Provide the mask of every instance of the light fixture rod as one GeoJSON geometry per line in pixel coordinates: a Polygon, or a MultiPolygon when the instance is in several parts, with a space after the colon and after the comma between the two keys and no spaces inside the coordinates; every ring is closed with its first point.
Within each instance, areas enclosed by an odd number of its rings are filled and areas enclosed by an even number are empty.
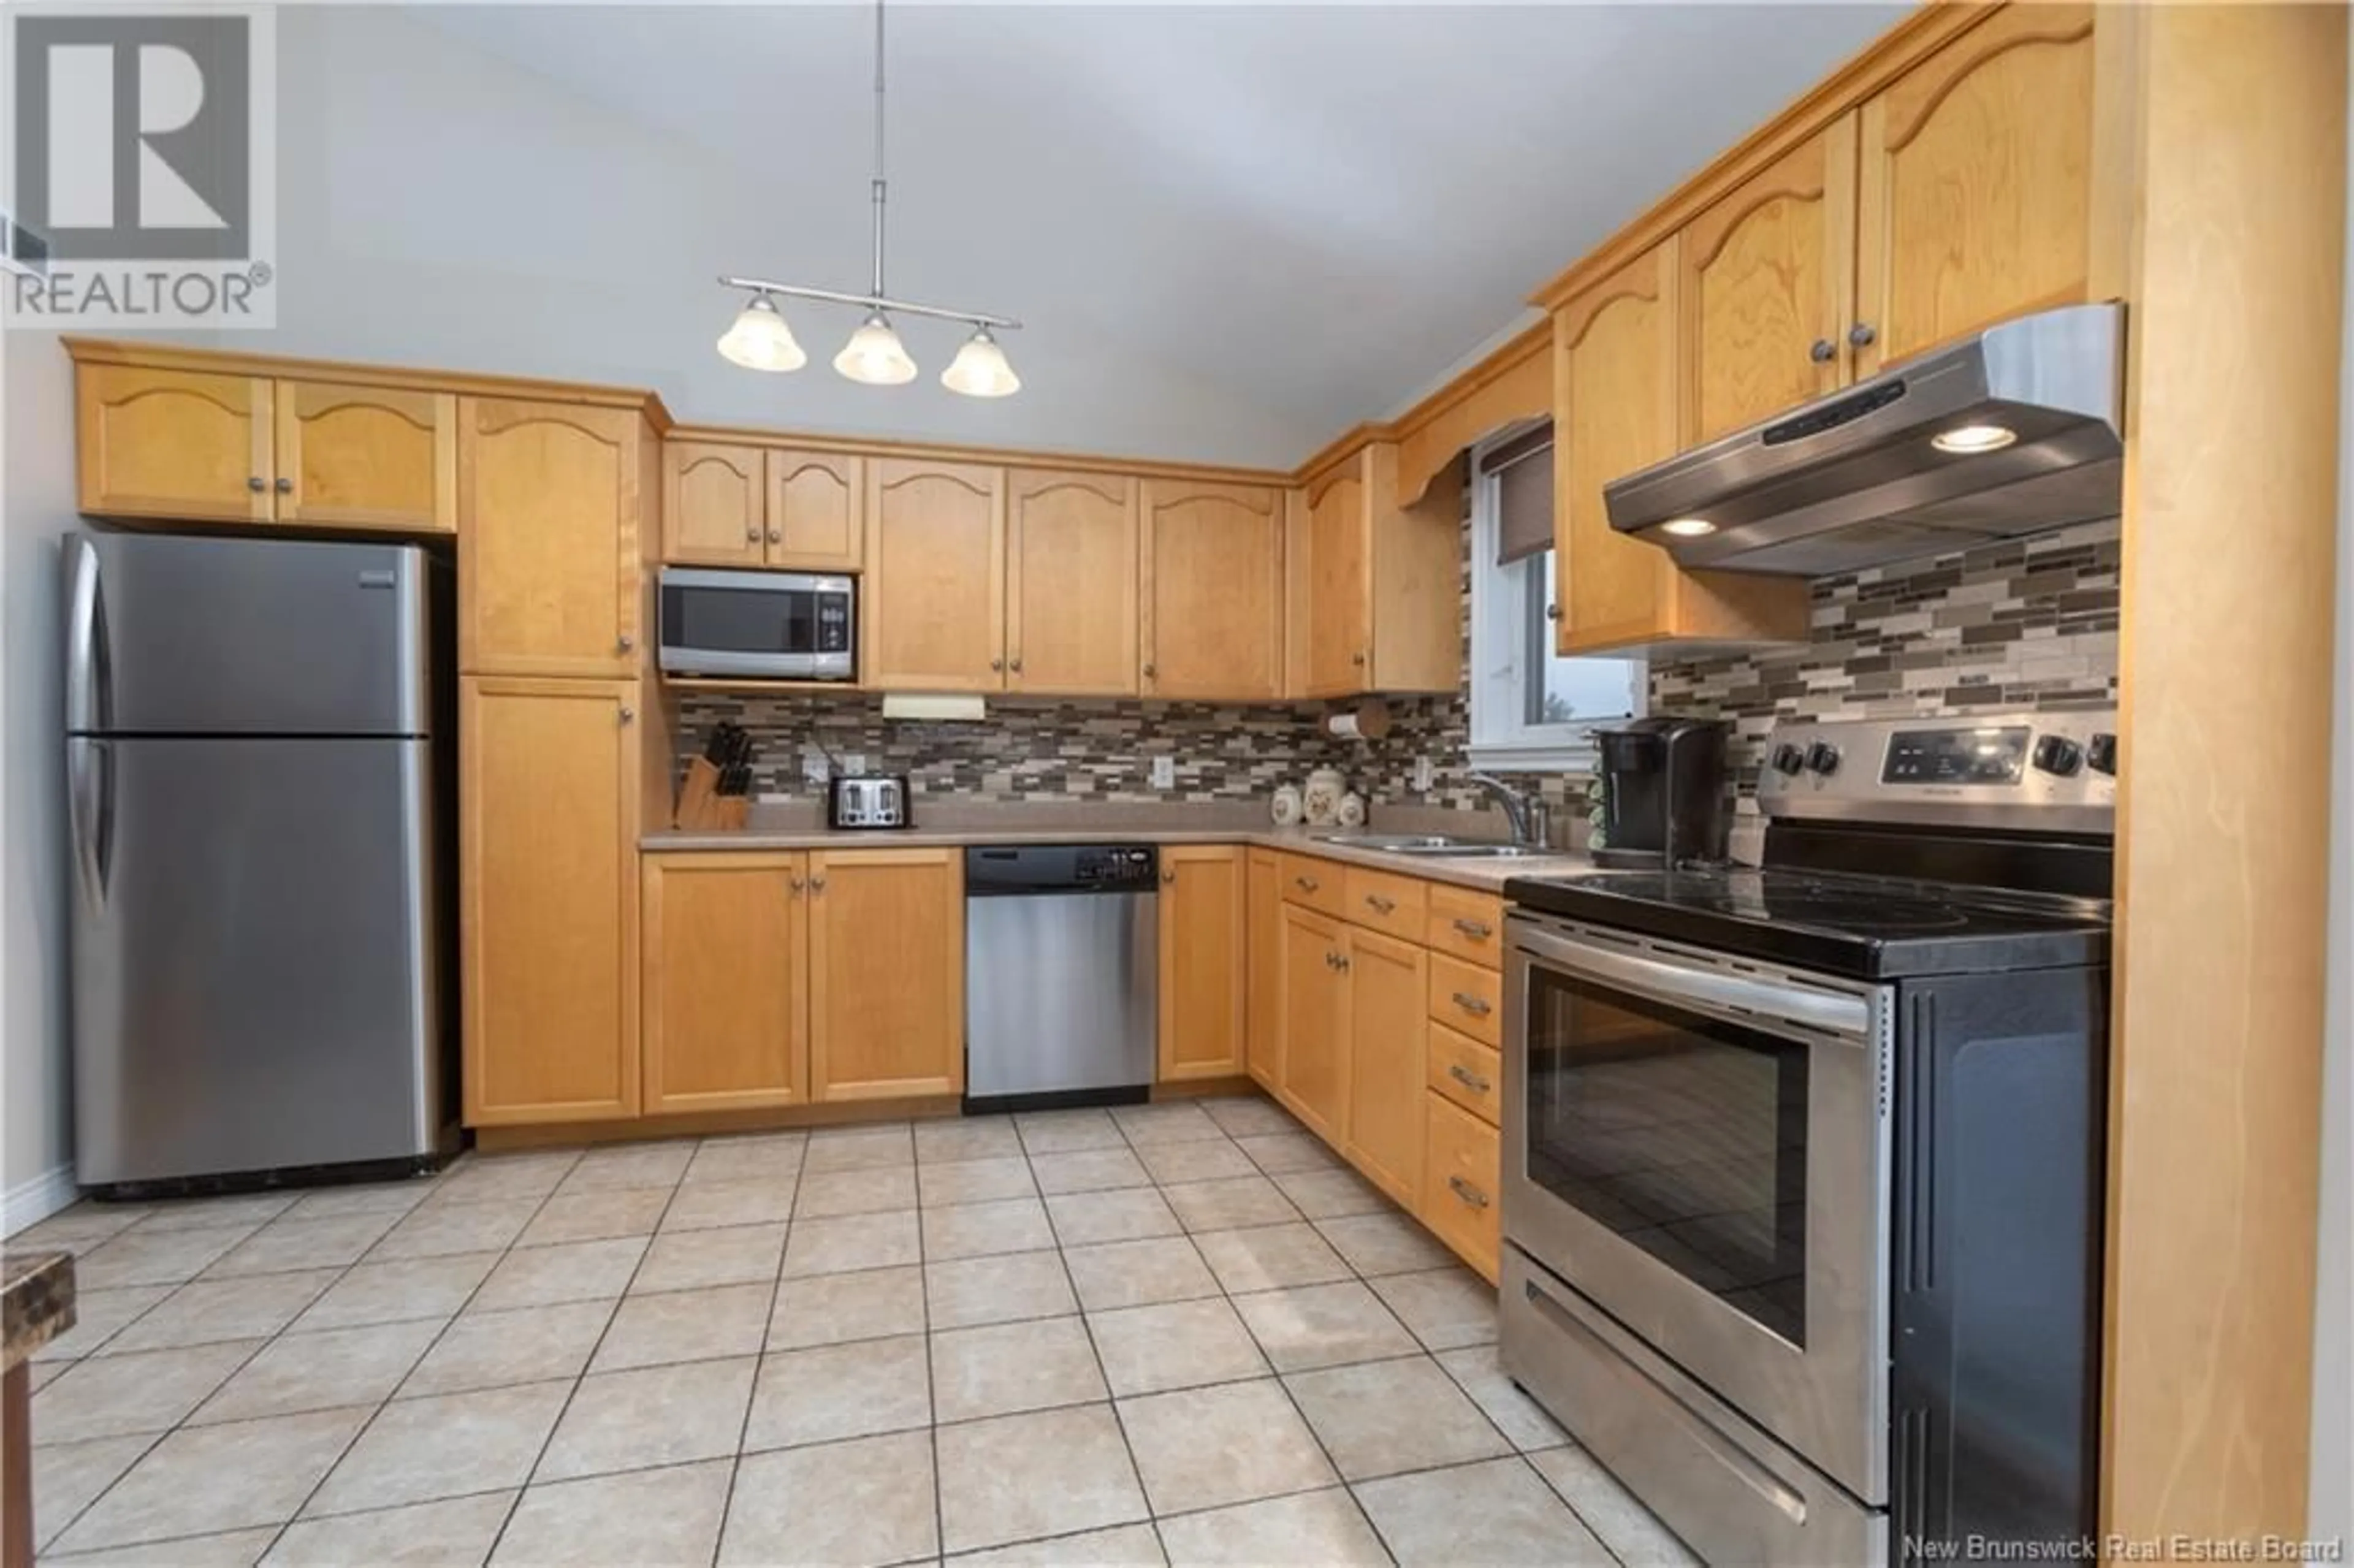
{"type": "Polygon", "coordinates": [[[961,322],[1000,330],[1021,330],[1019,320],[979,312],[946,308],[889,298],[879,292],[863,295],[740,276],[722,275],[716,280],[724,286],[743,291],[862,307],[868,309],[961,322]]]}
{"type": "Polygon", "coordinates": [[[871,183],[873,222],[872,295],[878,297],[885,295],[885,238],[887,185],[885,171],[885,69],[884,0],[876,0],[875,12],[874,146],[874,172],[871,183]]]}

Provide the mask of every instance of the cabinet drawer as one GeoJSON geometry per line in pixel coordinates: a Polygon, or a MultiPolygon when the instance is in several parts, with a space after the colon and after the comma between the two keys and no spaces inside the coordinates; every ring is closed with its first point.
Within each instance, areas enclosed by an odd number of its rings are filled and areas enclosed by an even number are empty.
{"type": "Polygon", "coordinates": [[[1500,1144],[1498,1130],[1437,1094],[1426,1096],[1426,1133],[1421,1219],[1437,1235],[1491,1280],[1496,1277],[1500,1249],[1500,1144]]]}
{"type": "Polygon", "coordinates": [[[1354,865],[1344,868],[1345,915],[1352,922],[1417,943],[1422,942],[1426,916],[1426,884],[1418,879],[1354,865]]]}
{"type": "Polygon", "coordinates": [[[1337,917],[1348,916],[1344,868],[1338,863],[1307,856],[1287,853],[1281,857],[1281,893],[1285,901],[1310,907],[1337,917]]]}
{"type": "Polygon", "coordinates": [[[1441,1023],[1432,1025],[1426,1053],[1428,1086],[1492,1126],[1500,1125],[1500,1052],[1441,1023]]]}
{"type": "Polygon", "coordinates": [[[1500,1046],[1501,1033],[1500,999],[1501,984],[1500,974],[1435,952],[1431,958],[1428,999],[1429,1017],[1491,1047],[1500,1046]]]}
{"type": "Polygon", "coordinates": [[[1503,904],[1499,896],[1444,884],[1428,885],[1425,942],[1432,950],[1490,969],[1501,969],[1503,904]]]}

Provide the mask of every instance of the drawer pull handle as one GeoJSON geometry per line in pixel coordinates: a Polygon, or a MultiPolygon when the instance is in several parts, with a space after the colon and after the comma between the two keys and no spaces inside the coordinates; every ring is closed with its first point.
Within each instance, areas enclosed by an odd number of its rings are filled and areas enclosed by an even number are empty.
{"type": "Polygon", "coordinates": [[[1490,1199],[1483,1192],[1458,1175],[1450,1175],[1447,1180],[1449,1187],[1461,1202],[1476,1209],[1484,1209],[1490,1206],[1490,1199]]]}
{"type": "Polygon", "coordinates": [[[1476,1095],[1484,1095],[1490,1093],[1492,1087],[1490,1081],[1458,1064],[1449,1064],[1448,1075],[1476,1095]]]}
{"type": "Polygon", "coordinates": [[[1385,916],[1394,912],[1396,907],[1395,901],[1383,895],[1368,894],[1363,901],[1377,913],[1385,916]]]}
{"type": "Polygon", "coordinates": [[[1456,1004],[1467,1012],[1476,1017],[1488,1015],[1491,1011],[1491,1005],[1483,999],[1460,991],[1452,992],[1452,999],[1456,1004]]]}
{"type": "Polygon", "coordinates": [[[1318,889],[1320,885],[1316,878],[1306,875],[1295,875],[1295,884],[1304,891],[1312,893],[1318,889]]]}
{"type": "Polygon", "coordinates": [[[1472,940],[1486,940],[1493,935],[1493,927],[1485,922],[1465,918],[1456,918],[1452,923],[1455,929],[1472,940]]]}

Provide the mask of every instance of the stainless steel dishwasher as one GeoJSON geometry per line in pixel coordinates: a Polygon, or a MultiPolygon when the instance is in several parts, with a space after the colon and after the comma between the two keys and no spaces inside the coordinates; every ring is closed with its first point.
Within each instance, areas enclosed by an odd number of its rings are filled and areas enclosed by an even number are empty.
{"type": "Polygon", "coordinates": [[[1156,1065],[1158,983],[1158,853],[1149,844],[1090,844],[969,848],[966,852],[967,1109],[1013,1109],[1141,1100],[1149,1096],[1156,1065]]]}

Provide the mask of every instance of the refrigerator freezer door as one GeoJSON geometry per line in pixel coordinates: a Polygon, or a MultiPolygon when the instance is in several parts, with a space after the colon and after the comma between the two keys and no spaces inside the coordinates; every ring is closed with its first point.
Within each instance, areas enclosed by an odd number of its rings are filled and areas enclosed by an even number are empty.
{"type": "Polygon", "coordinates": [[[430,607],[437,565],[418,546],[83,532],[65,540],[67,616],[67,729],[80,734],[408,735],[431,729],[430,607]]]}
{"type": "Polygon", "coordinates": [[[76,1041],[77,1174],[86,1186],[416,1156],[435,1150],[444,1132],[439,961],[429,914],[434,905],[429,744],[421,740],[71,738],[68,742],[76,1041]]]}

